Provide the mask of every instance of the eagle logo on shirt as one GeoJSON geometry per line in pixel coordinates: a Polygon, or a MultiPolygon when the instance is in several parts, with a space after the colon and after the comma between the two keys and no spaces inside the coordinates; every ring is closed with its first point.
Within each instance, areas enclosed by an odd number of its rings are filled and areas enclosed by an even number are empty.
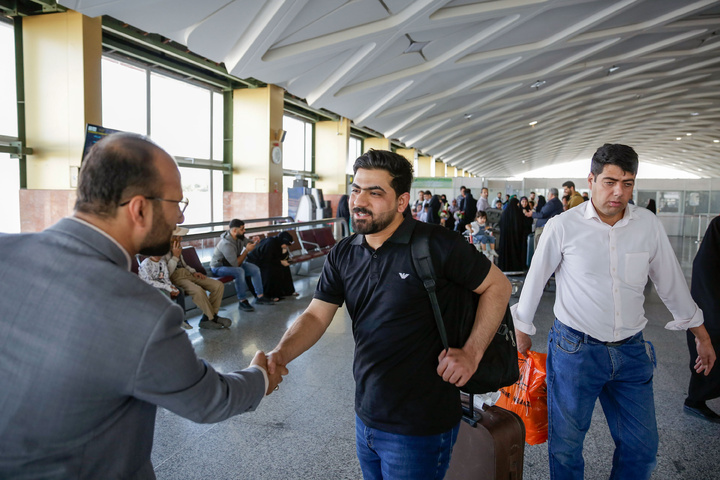
{"type": "Polygon", "coordinates": [[[409,275],[410,274],[404,273],[399,273],[399,275],[402,279],[406,279],[409,275]]]}

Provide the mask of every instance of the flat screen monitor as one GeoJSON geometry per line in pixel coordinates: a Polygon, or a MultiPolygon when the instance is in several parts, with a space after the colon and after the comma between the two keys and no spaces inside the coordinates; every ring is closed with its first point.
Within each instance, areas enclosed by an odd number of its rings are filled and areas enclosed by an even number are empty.
{"type": "Polygon", "coordinates": [[[101,139],[110,134],[120,132],[119,130],[110,129],[97,125],[87,124],[86,131],[86,135],[84,147],[83,152],[83,159],[88,152],[91,147],[101,139]]]}

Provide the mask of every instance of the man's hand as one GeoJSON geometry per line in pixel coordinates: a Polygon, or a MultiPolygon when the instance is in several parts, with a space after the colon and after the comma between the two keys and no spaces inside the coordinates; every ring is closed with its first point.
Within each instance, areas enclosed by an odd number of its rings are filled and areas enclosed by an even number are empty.
{"type": "Polygon", "coordinates": [[[205,275],[199,272],[195,272],[193,275],[194,277],[199,279],[203,279],[208,278],[205,275]]]}
{"type": "Polygon", "coordinates": [[[518,352],[523,353],[525,356],[532,346],[532,341],[530,336],[516,329],[515,332],[516,333],[517,347],[518,352]]]}
{"type": "Polygon", "coordinates": [[[713,367],[716,360],[716,353],[709,337],[703,339],[702,341],[696,337],[695,340],[696,348],[698,355],[694,367],[695,371],[699,374],[704,372],[704,375],[707,376],[713,367]]]}
{"type": "Polygon", "coordinates": [[[284,359],[282,353],[278,350],[272,350],[268,355],[268,373],[275,373],[276,369],[281,368],[285,368],[287,363],[284,359]]]}
{"type": "Polygon", "coordinates": [[[464,386],[470,379],[477,369],[479,364],[479,360],[475,361],[475,356],[467,352],[463,349],[450,348],[449,350],[443,350],[438,358],[439,362],[437,373],[446,381],[460,387],[464,386]]]}
{"type": "Polygon", "coordinates": [[[171,287],[171,294],[170,292],[171,298],[175,298],[179,295],[179,291],[175,286],[171,287]]]}
{"type": "Polygon", "coordinates": [[[268,394],[270,394],[281,381],[282,383],[282,376],[287,375],[289,372],[283,359],[280,353],[276,351],[268,353],[268,365],[267,369],[270,382],[270,388],[268,394]]]}
{"type": "Polygon", "coordinates": [[[532,211],[530,210],[523,212],[525,216],[529,218],[532,217],[532,211]]]}
{"type": "Polygon", "coordinates": [[[266,371],[268,375],[269,384],[266,394],[267,395],[271,394],[282,381],[282,376],[287,375],[288,371],[285,367],[275,367],[271,373],[269,366],[268,359],[264,352],[260,351],[257,351],[250,365],[255,365],[263,367],[266,371]]]}
{"type": "Polygon", "coordinates": [[[280,262],[282,266],[288,267],[290,266],[290,262],[286,260],[281,260],[280,262]]]}

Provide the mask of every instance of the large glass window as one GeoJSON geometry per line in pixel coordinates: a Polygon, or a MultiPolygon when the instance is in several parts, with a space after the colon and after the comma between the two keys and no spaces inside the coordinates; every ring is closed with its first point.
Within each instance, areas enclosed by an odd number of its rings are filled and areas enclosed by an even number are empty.
{"type": "Polygon", "coordinates": [[[103,57],[103,125],[109,128],[146,134],[172,155],[176,157],[180,166],[184,193],[191,202],[185,213],[185,224],[194,224],[223,221],[223,173],[218,168],[223,158],[224,103],[222,94],[209,88],[177,79],[153,70],[148,66],[131,64],[114,58],[103,57]],[[208,164],[208,168],[188,167],[188,165],[208,164]]]}
{"type": "Polygon", "coordinates": [[[212,122],[211,113],[212,91],[162,75],[154,73],[151,76],[151,127],[150,136],[160,145],[173,155],[178,156],[203,159],[210,159],[210,152],[212,140],[210,135],[212,122]]]}
{"type": "Polygon", "coordinates": [[[18,136],[17,119],[16,73],[15,68],[15,49],[13,25],[0,21],[0,64],[2,67],[2,73],[0,76],[0,97],[0,135],[14,137],[18,136]]]}
{"type": "Polygon", "coordinates": [[[2,201],[2,207],[0,210],[0,232],[7,233],[20,233],[19,197],[20,184],[19,163],[19,159],[10,158],[10,154],[0,153],[0,198],[2,201]]]}
{"type": "Polygon", "coordinates": [[[720,214],[720,191],[716,190],[711,192],[710,199],[710,214],[716,215],[720,214]]]}
{"type": "Polygon", "coordinates": [[[682,191],[660,191],[657,206],[657,213],[681,213],[682,201],[682,191]]]}
{"type": "Polygon", "coordinates": [[[353,165],[355,161],[358,157],[362,155],[362,139],[354,136],[350,136],[349,141],[349,146],[348,159],[346,171],[346,174],[351,175],[353,174],[353,165]]]}
{"type": "Polygon", "coordinates": [[[285,115],[283,118],[283,129],[287,132],[283,144],[283,168],[287,170],[302,171],[312,172],[312,124],[290,116],[285,115]]]}
{"type": "MultiPolygon", "coordinates": [[[[18,137],[16,84],[14,26],[3,19],[0,23],[0,65],[2,69],[0,76],[0,115],[0,136],[6,137],[9,142],[18,137]]],[[[0,232],[7,233],[20,233],[19,197],[20,181],[19,160],[6,153],[0,153],[0,202],[3,206],[0,210],[0,232]]]]}
{"type": "Polygon", "coordinates": [[[105,57],[102,61],[102,118],[103,126],[112,129],[143,134],[147,134],[147,70],[105,57]]]}
{"type": "Polygon", "coordinates": [[[685,205],[684,214],[689,215],[704,214],[708,213],[710,195],[708,191],[687,191],[685,195],[685,205]]]}

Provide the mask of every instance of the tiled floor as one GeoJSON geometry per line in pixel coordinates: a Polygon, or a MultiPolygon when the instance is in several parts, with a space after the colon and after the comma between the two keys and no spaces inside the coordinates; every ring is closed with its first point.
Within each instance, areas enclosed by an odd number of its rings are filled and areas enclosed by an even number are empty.
{"type": "MultiPolygon", "coordinates": [[[[264,400],[256,412],[245,414],[215,425],[198,425],[159,408],[156,428],[153,461],[158,479],[357,479],[362,477],[355,454],[353,401],[354,387],[351,371],[353,345],[350,321],[344,309],[340,309],[328,331],[316,346],[290,364],[290,373],[277,392],[264,400]]],[[[689,374],[684,332],[671,332],[662,327],[671,318],[652,287],[648,287],[646,309],[649,322],[644,334],[655,346],[659,362],[655,377],[655,401],[660,433],[660,449],[654,479],[718,479],[717,454],[720,449],[720,425],[707,423],[684,414],[682,410],[689,374]]],[[[292,321],[309,304],[318,276],[296,277],[296,287],[301,295],[272,306],[258,306],[255,313],[238,313],[236,303],[227,303],[221,310],[235,320],[232,329],[219,331],[193,329],[188,333],[200,356],[224,372],[246,367],[257,349],[271,350],[292,321]]],[[[609,477],[613,446],[599,403],[585,443],[586,479],[602,479],[609,477]]],[[[526,447],[524,479],[548,479],[547,444],[526,447]]],[[[546,352],[545,339],[553,318],[552,312],[553,292],[548,290],[543,296],[536,321],[535,350],[546,352]]],[[[692,240],[671,239],[688,276],[696,247],[692,240]]],[[[720,399],[708,403],[720,412],[720,399]]],[[[197,328],[196,316],[189,321],[197,328]]]]}

